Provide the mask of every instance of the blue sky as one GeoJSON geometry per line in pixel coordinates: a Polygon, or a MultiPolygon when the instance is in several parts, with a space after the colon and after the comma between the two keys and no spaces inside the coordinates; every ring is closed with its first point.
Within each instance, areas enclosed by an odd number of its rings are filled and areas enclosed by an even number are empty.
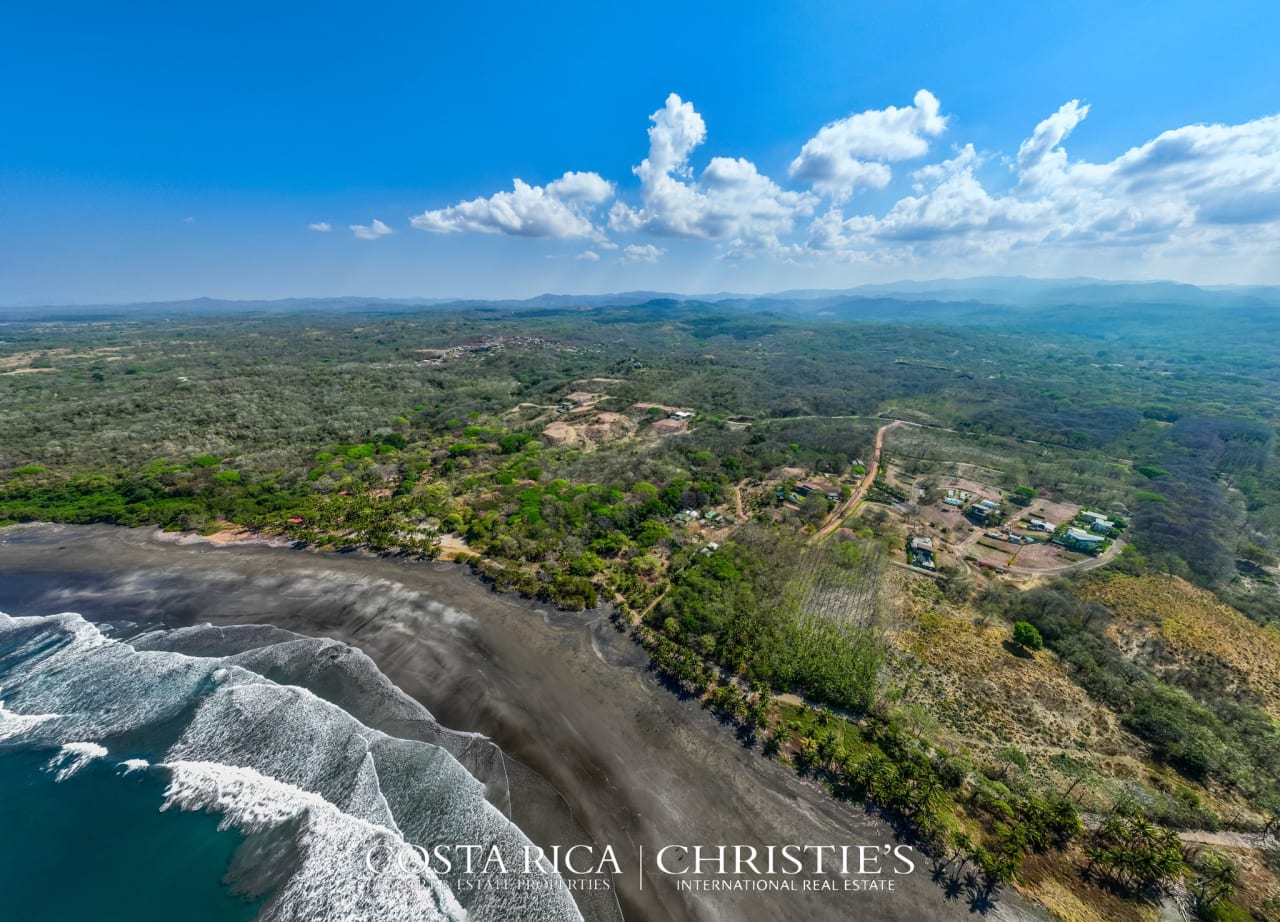
{"type": "Polygon", "coordinates": [[[505,296],[632,289],[761,291],[972,274],[1081,275],[1220,283],[1280,282],[1280,69],[1274,54],[1280,6],[1260,3],[753,3],[341,4],[4,4],[0,18],[0,303],[81,302],[202,296],[277,297],[296,295],[505,296]]]}

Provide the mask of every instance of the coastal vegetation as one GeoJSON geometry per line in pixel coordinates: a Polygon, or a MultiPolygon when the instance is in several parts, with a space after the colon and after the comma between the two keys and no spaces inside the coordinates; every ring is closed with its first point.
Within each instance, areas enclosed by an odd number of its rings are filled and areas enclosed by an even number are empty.
{"type": "MultiPolygon", "coordinates": [[[[1280,621],[1275,568],[1280,539],[1280,468],[1272,450],[1280,409],[1276,349],[1240,350],[1234,315],[1211,330],[1014,313],[997,325],[942,314],[913,325],[671,301],[591,310],[454,307],[417,313],[151,317],[4,324],[0,337],[0,521],[104,522],[225,536],[243,528],[319,549],[458,559],[495,585],[577,611],[608,603],[674,691],[700,699],[749,743],[827,785],[834,796],[865,802],[900,822],[937,860],[940,875],[982,902],[1011,881],[1070,919],[1086,899],[1111,907],[1114,917],[1143,918],[1152,900],[1181,893],[1201,918],[1280,918],[1280,882],[1258,846],[1280,826],[1280,621]],[[1003,528],[1050,501],[1111,516],[1099,570],[1071,564],[1024,582],[961,557],[934,572],[911,571],[901,553],[919,508],[942,504],[947,478],[979,479],[1010,507],[1003,528]],[[1195,850],[1213,834],[1242,837],[1224,851],[1195,850]]],[[[983,553],[1014,558],[1008,532],[979,536],[983,553]]],[[[1252,341],[1276,345],[1280,330],[1264,321],[1249,328],[1252,341]]]]}

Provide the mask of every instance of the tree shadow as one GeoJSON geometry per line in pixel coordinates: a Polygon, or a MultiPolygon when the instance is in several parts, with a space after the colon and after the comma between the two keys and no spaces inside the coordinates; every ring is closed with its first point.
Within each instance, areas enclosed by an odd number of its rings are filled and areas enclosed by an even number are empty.
{"type": "Polygon", "coordinates": [[[1007,639],[1001,643],[1005,651],[1021,659],[1033,659],[1033,654],[1021,645],[1011,640],[1007,639]]]}
{"type": "Polygon", "coordinates": [[[675,695],[680,701],[685,702],[692,700],[695,696],[684,683],[661,670],[651,661],[648,668],[655,676],[659,684],[668,691],[675,695]]]}
{"type": "Polygon", "coordinates": [[[995,893],[984,888],[978,893],[972,896],[969,903],[969,909],[971,913],[982,914],[984,915],[996,907],[995,893]]]}
{"type": "Polygon", "coordinates": [[[944,898],[950,902],[956,902],[965,891],[963,883],[958,876],[953,875],[945,881],[943,888],[944,898]]]}

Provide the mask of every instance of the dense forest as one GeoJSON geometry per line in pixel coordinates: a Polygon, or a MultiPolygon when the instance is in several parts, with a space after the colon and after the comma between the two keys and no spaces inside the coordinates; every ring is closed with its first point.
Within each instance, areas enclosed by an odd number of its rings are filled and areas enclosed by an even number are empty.
{"type": "MultiPolygon", "coordinates": [[[[497,586],[579,610],[607,602],[650,652],[656,670],[681,694],[697,695],[769,752],[822,779],[835,795],[866,800],[900,818],[940,855],[966,858],[983,871],[986,896],[1007,880],[1033,879],[1038,855],[1085,855],[1093,883],[1136,900],[1174,884],[1208,894],[1196,911],[1212,919],[1237,909],[1216,857],[1164,862],[1159,828],[1273,830],[1280,815],[1280,725],[1271,698],[1243,686],[1224,660],[1199,659],[1194,668],[1125,646],[1108,580],[1180,580],[1274,635],[1280,615],[1275,573],[1280,537],[1280,464],[1273,449],[1280,413],[1280,328],[1265,317],[1244,334],[1239,311],[1209,329],[1147,307],[1106,313],[962,308],[799,311],[784,306],[663,301],[620,305],[172,315],[0,323],[0,522],[101,522],[213,533],[238,527],[321,548],[461,559],[497,586]],[[925,486],[940,464],[981,466],[1013,495],[1049,495],[1126,519],[1128,547],[1105,568],[1025,590],[989,575],[941,572],[925,594],[938,612],[1008,627],[1010,655],[1060,672],[1142,749],[1156,781],[1110,778],[1068,751],[1030,755],[1006,741],[959,743],[911,702],[918,662],[896,645],[892,553],[902,542],[878,509],[914,503],[908,492],[878,477],[857,509],[832,519],[870,463],[877,432],[893,419],[913,423],[890,432],[884,451],[925,486]],[[1108,815],[1103,827],[1082,822],[1087,810],[1108,815]]],[[[1280,897],[1249,902],[1257,918],[1277,918],[1280,897]]]]}

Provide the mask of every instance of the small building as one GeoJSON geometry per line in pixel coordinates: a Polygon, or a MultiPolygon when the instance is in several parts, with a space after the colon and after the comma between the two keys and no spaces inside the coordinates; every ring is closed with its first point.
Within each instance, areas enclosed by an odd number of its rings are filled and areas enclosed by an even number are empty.
{"type": "Polygon", "coordinates": [[[1076,528],[1069,528],[1057,542],[1068,548],[1092,553],[1097,551],[1106,540],[1103,536],[1095,534],[1076,528]]]}
{"type": "Polygon", "coordinates": [[[1033,531],[1044,532],[1052,532],[1056,528],[1053,524],[1043,520],[1033,518],[1029,522],[1028,528],[1033,531]]]}
{"type": "Polygon", "coordinates": [[[1082,510],[1079,514],[1080,517],[1091,522],[1101,520],[1106,520],[1106,515],[1092,511],[1082,510]]]}
{"type": "Polygon", "coordinates": [[[694,416],[694,413],[689,411],[677,411],[670,414],[670,419],[681,420],[686,420],[694,416]]]}
{"type": "Polygon", "coordinates": [[[797,486],[797,492],[803,496],[807,496],[811,493],[816,492],[821,494],[827,499],[833,502],[838,501],[840,496],[838,487],[826,481],[816,480],[811,480],[797,486]]]}
{"type": "Polygon", "coordinates": [[[934,545],[932,539],[928,537],[912,537],[908,543],[908,556],[910,564],[923,569],[932,570],[936,569],[936,562],[934,545]]]}
{"type": "Polygon", "coordinates": [[[1107,534],[1114,528],[1114,524],[1110,519],[1103,518],[1093,520],[1090,526],[1091,531],[1102,534],[1107,534]]]}
{"type": "Polygon", "coordinates": [[[978,525],[998,522],[1000,518],[1000,505],[990,500],[982,500],[969,507],[967,513],[978,525]]]}
{"type": "Polygon", "coordinates": [[[957,507],[962,506],[962,501],[958,498],[954,496],[948,496],[943,499],[943,503],[950,506],[957,507]]]}

